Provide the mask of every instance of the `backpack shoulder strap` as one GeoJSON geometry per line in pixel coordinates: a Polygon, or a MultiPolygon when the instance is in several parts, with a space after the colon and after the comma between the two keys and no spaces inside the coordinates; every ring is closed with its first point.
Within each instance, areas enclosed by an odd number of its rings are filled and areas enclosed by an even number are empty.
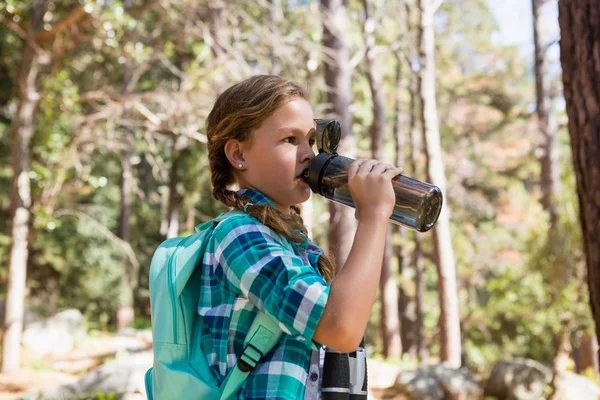
{"type": "Polygon", "coordinates": [[[275,321],[264,313],[259,312],[256,317],[245,339],[245,347],[235,366],[230,372],[221,386],[221,400],[227,400],[233,397],[239,390],[260,359],[275,347],[282,335],[281,329],[275,321]]]}

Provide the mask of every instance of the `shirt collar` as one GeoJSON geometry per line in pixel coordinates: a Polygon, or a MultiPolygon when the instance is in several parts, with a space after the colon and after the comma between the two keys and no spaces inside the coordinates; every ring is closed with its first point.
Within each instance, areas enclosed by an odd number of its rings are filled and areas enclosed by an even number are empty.
{"type": "MultiPolygon", "coordinates": [[[[254,189],[242,189],[237,192],[249,198],[251,204],[256,204],[258,205],[263,204],[267,204],[275,207],[274,203],[270,199],[260,192],[254,189]]],[[[295,231],[304,239],[302,243],[296,243],[296,245],[302,248],[306,249],[309,245],[310,241],[307,235],[303,234],[301,231],[297,230],[295,231]]]]}
{"type": "Polygon", "coordinates": [[[243,195],[250,199],[250,203],[258,205],[267,204],[275,208],[275,205],[270,199],[260,192],[254,189],[242,189],[237,192],[243,195]]]}

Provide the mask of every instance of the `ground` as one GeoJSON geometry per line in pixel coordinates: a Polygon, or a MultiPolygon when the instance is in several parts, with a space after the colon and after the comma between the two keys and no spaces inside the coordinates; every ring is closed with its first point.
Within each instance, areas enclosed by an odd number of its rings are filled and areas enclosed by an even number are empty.
{"type": "MultiPolygon", "coordinates": [[[[0,375],[0,400],[17,400],[25,393],[35,390],[44,389],[76,381],[79,376],[91,370],[114,357],[119,350],[123,348],[123,338],[106,334],[102,334],[94,337],[88,337],[72,351],[67,354],[42,356],[29,353],[24,348],[21,355],[23,368],[10,376],[0,375]]],[[[152,348],[150,344],[142,341],[141,345],[148,349],[152,348]]]]}

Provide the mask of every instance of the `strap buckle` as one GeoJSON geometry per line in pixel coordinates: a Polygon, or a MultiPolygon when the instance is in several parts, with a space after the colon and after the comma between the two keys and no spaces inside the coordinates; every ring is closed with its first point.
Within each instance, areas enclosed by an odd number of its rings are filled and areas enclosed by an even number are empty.
{"type": "Polygon", "coordinates": [[[250,343],[248,343],[244,349],[240,357],[237,362],[237,364],[241,372],[248,373],[252,371],[256,366],[257,362],[265,355],[258,348],[250,343]]]}

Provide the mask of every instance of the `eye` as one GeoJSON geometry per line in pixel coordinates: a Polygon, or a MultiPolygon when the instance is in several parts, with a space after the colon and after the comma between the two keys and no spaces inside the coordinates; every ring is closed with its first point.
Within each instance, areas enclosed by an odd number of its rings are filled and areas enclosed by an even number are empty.
{"type": "Polygon", "coordinates": [[[313,137],[312,139],[309,140],[309,143],[312,148],[315,144],[316,142],[316,141],[313,137]]]}
{"type": "Polygon", "coordinates": [[[285,137],[284,142],[292,144],[295,144],[296,142],[296,138],[293,136],[291,136],[286,138],[285,137]]]}

